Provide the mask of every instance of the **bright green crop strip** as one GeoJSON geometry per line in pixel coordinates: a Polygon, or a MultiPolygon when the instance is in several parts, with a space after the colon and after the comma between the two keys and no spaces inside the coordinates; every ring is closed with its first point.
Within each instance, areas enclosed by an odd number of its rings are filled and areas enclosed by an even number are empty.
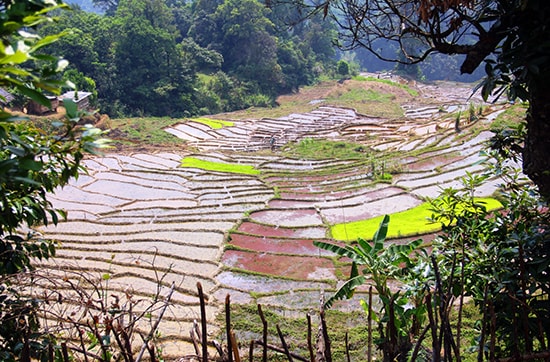
{"type": "MultiPolygon", "coordinates": [[[[441,223],[433,223],[428,220],[433,214],[430,203],[423,203],[417,207],[390,215],[390,222],[387,237],[392,238],[419,235],[440,231],[441,227],[441,223]]],[[[352,241],[361,238],[367,240],[371,239],[378,228],[384,216],[380,216],[375,218],[347,223],[337,224],[331,227],[331,235],[335,240],[352,241]]],[[[503,207],[498,200],[491,198],[477,198],[476,201],[483,202],[488,210],[494,210],[503,207]]]]}
{"type": "Polygon", "coordinates": [[[196,118],[192,119],[192,121],[207,125],[213,129],[220,129],[224,127],[230,127],[234,125],[234,123],[229,121],[210,119],[211,118],[199,117],[201,118],[196,118]]]}
{"type": "Polygon", "coordinates": [[[240,174],[251,175],[256,175],[260,174],[260,171],[255,169],[252,165],[235,164],[207,161],[192,157],[187,157],[182,160],[181,166],[186,167],[197,168],[205,170],[223,172],[240,174]]]}

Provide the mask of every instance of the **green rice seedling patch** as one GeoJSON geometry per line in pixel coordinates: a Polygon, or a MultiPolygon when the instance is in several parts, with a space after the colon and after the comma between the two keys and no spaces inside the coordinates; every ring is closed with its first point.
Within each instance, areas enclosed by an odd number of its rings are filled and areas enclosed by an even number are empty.
{"type": "MultiPolygon", "coordinates": [[[[392,238],[420,235],[441,231],[441,224],[429,221],[433,215],[432,206],[428,201],[414,208],[396,213],[390,215],[390,222],[387,237],[392,238]]],[[[353,241],[359,238],[367,240],[371,240],[383,219],[383,215],[381,216],[369,219],[333,225],[330,230],[333,238],[337,240],[348,241],[353,241]]],[[[497,200],[493,198],[476,198],[476,202],[483,203],[488,210],[494,210],[502,208],[502,204],[497,200]]]]}
{"type": "Polygon", "coordinates": [[[212,119],[204,117],[200,117],[198,118],[194,118],[190,120],[192,121],[206,125],[213,129],[220,129],[224,127],[229,127],[234,126],[234,123],[230,121],[221,120],[217,119],[212,119]]]}
{"type": "Polygon", "coordinates": [[[208,161],[193,157],[185,157],[181,163],[181,167],[197,168],[210,171],[224,172],[231,173],[249,175],[256,175],[260,174],[260,171],[256,169],[252,165],[238,164],[227,163],[208,161]]]}

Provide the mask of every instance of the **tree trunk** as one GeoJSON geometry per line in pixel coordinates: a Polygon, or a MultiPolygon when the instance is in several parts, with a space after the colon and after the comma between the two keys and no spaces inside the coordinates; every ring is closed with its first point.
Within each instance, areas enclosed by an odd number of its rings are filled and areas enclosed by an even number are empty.
{"type": "Polygon", "coordinates": [[[550,85],[548,81],[549,76],[543,76],[531,81],[529,86],[530,96],[530,102],[529,109],[527,113],[527,133],[524,146],[523,157],[523,168],[524,172],[538,187],[541,194],[546,200],[550,200],[550,85]]]}

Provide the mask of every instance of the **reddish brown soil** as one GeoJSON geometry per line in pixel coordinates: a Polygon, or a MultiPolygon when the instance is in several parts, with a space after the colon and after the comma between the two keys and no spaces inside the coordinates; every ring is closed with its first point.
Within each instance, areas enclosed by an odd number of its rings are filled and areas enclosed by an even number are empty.
{"type": "Polygon", "coordinates": [[[314,204],[315,206],[315,201],[301,201],[289,200],[277,199],[273,199],[268,202],[268,207],[271,208],[278,209],[276,208],[294,209],[311,208],[314,204]]]}
{"type": "MultiPolygon", "coordinates": [[[[238,234],[232,234],[231,244],[246,249],[253,250],[260,253],[274,253],[283,254],[306,255],[328,255],[328,253],[314,246],[312,239],[294,239],[272,238],[267,238],[263,237],[238,234]]],[[[320,239],[319,239],[319,241],[329,241],[320,239]]]]}
{"type": "Polygon", "coordinates": [[[324,258],[296,256],[284,256],[271,254],[231,250],[227,250],[222,257],[222,263],[230,267],[238,268],[262,274],[275,275],[299,280],[336,278],[334,274],[334,266],[331,260],[324,258]]]}

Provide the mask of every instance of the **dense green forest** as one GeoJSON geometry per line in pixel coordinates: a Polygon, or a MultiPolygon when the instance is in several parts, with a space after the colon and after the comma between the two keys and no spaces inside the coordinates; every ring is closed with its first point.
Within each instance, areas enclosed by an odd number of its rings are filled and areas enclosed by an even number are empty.
{"type": "MultiPolygon", "coordinates": [[[[350,68],[371,71],[392,70],[396,64],[380,61],[372,54],[361,51],[340,53],[334,43],[336,32],[335,25],[320,15],[304,20],[298,8],[288,5],[267,6],[264,2],[256,0],[131,0],[76,0],[71,3],[73,11],[60,11],[57,20],[39,28],[42,36],[64,31],[68,34],[50,47],[49,51],[68,60],[70,64],[65,76],[81,90],[93,92],[97,108],[113,117],[130,116],[170,116],[175,117],[217,113],[256,106],[273,106],[278,95],[295,91],[301,86],[312,84],[322,76],[327,77],[342,76],[337,65],[338,60],[355,65],[350,68]]],[[[450,74],[456,77],[458,62],[452,58],[446,57],[433,62],[398,70],[409,75],[426,79],[449,79],[450,74]]],[[[387,48],[387,52],[397,53],[397,49],[387,48]]]]}
{"type": "Polygon", "coordinates": [[[294,8],[281,6],[271,10],[258,0],[200,0],[196,1],[160,0],[121,0],[101,14],[79,10],[77,5],[72,11],[59,12],[58,20],[41,27],[40,31],[43,36],[63,31],[69,32],[62,40],[52,45],[50,51],[55,55],[63,57],[71,63],[65,75],[81,90],[92,91],[97,95],[97,104],[102,111],[112,116],[133,115],[180,116],[220,112],[256,106],[269,106],[274,104],[277,95],[294,91],[299,87],[313,82],[319,75],[335,72],[337,57],[332,42],[334,26],[320,17],[308,19],[292,29],[284,25],[299,15],[294,8]]]}

